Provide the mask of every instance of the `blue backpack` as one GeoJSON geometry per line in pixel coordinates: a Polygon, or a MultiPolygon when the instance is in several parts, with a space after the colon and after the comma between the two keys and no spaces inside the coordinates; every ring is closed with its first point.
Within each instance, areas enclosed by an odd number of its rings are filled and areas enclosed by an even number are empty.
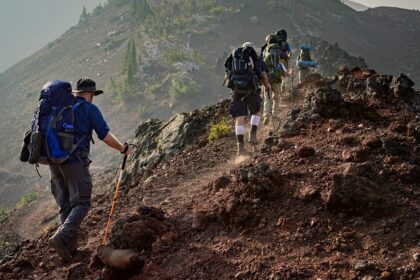
{"type": "Polygon", "coordinates": [[[21,160],[26,161],[32,164],[38,163],[45,164],[60,164],[68,159],[87,135],[83,135],[75,144],[75,112],[79,106],[85,102],[80,100],[76,99],[72,92],[71,84],[69,82],[60,80],[54,80],[44,85],[41,91],[38,105],[31,123],[31,130],[26,133],[24,141],[24,147],[26,146],[27,151],[21,151],[21,160]]]}

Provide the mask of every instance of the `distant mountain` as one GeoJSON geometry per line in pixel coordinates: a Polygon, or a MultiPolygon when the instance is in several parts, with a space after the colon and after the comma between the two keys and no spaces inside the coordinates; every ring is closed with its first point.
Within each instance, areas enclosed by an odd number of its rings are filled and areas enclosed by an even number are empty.
{"type": "Polygon", "coordinates": [[[347,5],[353,9],[357,11],[364,11],[368,9],[370,8],[366,6],[359,3],[357,3],[353,1],[347,0],[343,0],[343,3],[347,5]]]}
{"type": "MultiPolygon", "coordinates": [[[[191,0],[110,0],[106,6],[97,8],[80,23],[33,55],[23,60],[0,75],[0,92],[2,99],[0,106],[0,116],[2,120],[0,127],[0,167],[15,174],[26,173],[28,165],[20,164],[17,157],[22,135],[28,127],[42,85],[50,79],[63,79],[75,82],[78,78],[86,76],[94,78],[99,88],[105,88],[106,93],[94,100],[101,108],[113,132],[126,141],[133,135],[133,130],[141,121],[152,117],[166,118],[179,111],[187,111],[229,96],[229,91],[222,87],[224,73],[223,62],[229,52],[244,41],[253,41],[258,45],[262,44],[266,35],[284,27],[288,30],[294,53],[298,53],[297,46],[308,38],[323,38],[312,41],[318,48],[315,58],[320,59],[329,45],[334,45],[331,53],[341,53],[345,50],[354,57],[350,59],[358,64],[365,58],[368,65],[385,74],[394,74],[405,72],[416,81],[420,83],[420,39],[419,12],[389,8],[370,9],[364,12],[358,12],[336,0],[267,1],[253,0],[240,1],[230,0],[210,0],[203,3],[191,0]]],[[[110,151],[97,153],[93,151],[95,167],[116,166],[120,158],[110,151]]],[[[335,67],[323,73],[332,74],[332,70],[344,64],[328,61],[335,67]]],[[[103,149],[103,144],[94,145],[94,150],[103,149]]],[[[334,62],[339,59],[332,56],[334,62]]]]}

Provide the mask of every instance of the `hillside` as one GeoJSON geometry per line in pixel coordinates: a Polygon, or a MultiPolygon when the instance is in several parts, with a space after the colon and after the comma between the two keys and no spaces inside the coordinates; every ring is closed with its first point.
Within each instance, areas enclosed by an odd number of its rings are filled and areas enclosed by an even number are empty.
{"type": "MultiPolygon", "coordinates": [[[[98,193],[94,198],[93,207],[82,226],[80,250],[71,263],[61,263],[47,246],[47,240],[58,225],[53,225],[39,237],[1,250],[3,256],[6,251],[10,254],[0,262],[0,279],[98,279],[99,274],[104,279],[418,279],[420,275],[419,226],[420,124],[416,116],[420,111],[420,92],[412,90],[413,82],[404,75],[395,76],[379,75],[373,70],[356,68],[352,70],[343,69],[332,79],[324,79],[318,75],[313,75],[297,88],[282,108],[280,129],[275,134],[266,127],[259,133],[262,140],[261,151],[247,157],[235,157],[235,139],[233,134],[209,143],[206,126],[225,117],[228,100],[187,113],[178,114],[166,121],[150,120],[138,126],[133,140],[139,147],[129,161],[118,203],[108,245],[115,249],[131,249],[133,269],[121,270],[104,266],[99,247],[112,196],[114,171],[101,174],[95,184],[98,193]]],[[[16,219],[10,215],[0,226],[0,238],[6,242],[12,228],[16,228],[16,219]]]]}
{"type": "MultiPolygon", "coordinates": [[[[278,22],[260,22],[260,13],[267,13],[266,9],[258,8],[257,22],[251,23],[248,5],[255,5],[253,1],[246,2],[246,7],[237,7],[234,1],[222,5],[217,1],[210,1],[205,5],[190,5],[191,0],[179,1],[168,6],[160,5],[161,1],[148,1],[150,7],[146,11],[146,16],[134,18],[132,1],[113,1],[104,7],[100,6],[83,22],[69,30],[59,38],[32,56],[22,61],[0,75],[0,91],[4,99],[0,106],[0,117],[9,121],[2,123],[0,162],[2,168],[11,173],[11,177],[26,174],[36,175],[34,168],[20,163],[17,159],[21,138],[27,128],[39,94],[39,90],[46,81],[53,79],[66,79],[74,82],[83,75],[95,78],[99,87],[106,89],[107,93],[95,101],[102,109],[114,133],[122,139],[128,139],[139,122],[150,117],[166,118],[177,112],[190,110],[226,97],[228,92],[221,87],[224,71],[221,65],[225,57],[232,47],[246,40],[261,42],[268,30],[276,29],[278,22]],[[125,85],[126,75],[126,59],[129,47],[134,42],[138,64],[135,69],[134,81],[129,87],[125,85]],[[164,20],[169,16],[173,18],[173,24],[169,24],[164,20]],[[243,23],[249,25],[249,35],[242,27],[243,23]],[[183,6],[181,10],[176,9],[176,4],[183,6]],[[228,26],[231,30],[225,30],[228,26]]],[[[94,145],[94,169],[116,166],[115,157],[102,144],[94,145]]],[[[333,66],[328,73],[335,72],[340,66],[366,66],[362,59],[344,60],[341,64],[332,61],[333,66]]],[[[312,37],[309,40],[318,46],[316,57],[321,58],[329,43],[312,37]]],[[[31,191],[33,186],[20,186],[18,196],[31,191]]],[[[301,38],[290,33],[294,45],[299,45],[301,38]]],[[[47,176],[48,171],[42,167],[40,172],[47,176]]]]}
{"type": "MultiPolygon", "coordinates": [[[[112,0],[106,5],[97,7],[86,19],[38,52],[0,74],[0,91],[3,97],[0,109],[1,123],[0,167],[14,176],[37,173],[31,168],[16,161],[22,135],[26,130],[41,87],[46,81],[59,78],[75,82],[79,77],[86,76],[94,78],[100,87],[108,92],[95,101],[102,109],[114,133],[122,139],[129,139],[138,123],[150,117],[167,118],[180,111],[189,111],[199,106],[209,104],[227,96],[228,91],[221,87],[224,72],[222,66],[224,59],[231,49],[244,41],[253,41],[260,45],[267,34],[281,27],[287,28],[293,46],[310,41],[317,46],[316,58],[321,60],[325,51],[340,48],[347,51],[342,62],[332,61],[322,65],[320,74],[331,75],[341,67],[366,66],[364,60],[350,57],[364,57],[368,65],[374,67],[381,73],[406,73],[415,80],[419,75],[419,47],[418,12],[398,9],[372,9],[359,13],[338,1],[329,0],[233,1],[207,0],[203,2],[191,0],[168,1],[164,0],[112,0]]],[[[94,169],[116,166],[116,158],[102,144],[94,145],[94,169]]],[[[29,192],[32,186],[24,186],[29,192]]]]}

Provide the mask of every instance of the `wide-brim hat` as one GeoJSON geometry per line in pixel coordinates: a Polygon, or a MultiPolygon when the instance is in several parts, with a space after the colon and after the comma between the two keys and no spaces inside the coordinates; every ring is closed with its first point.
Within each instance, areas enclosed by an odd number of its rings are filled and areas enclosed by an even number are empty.
{"type": "Polygon", "coordinates": [[[81,78],[83,79],[79,79],[76,84],[76,89],[72,92],[76,93],[85,92],[93,92],[95,96],[104,93],[104,91],[102,90],[96,89],[96,83],[92,79],[86,78],[81,78]]]}

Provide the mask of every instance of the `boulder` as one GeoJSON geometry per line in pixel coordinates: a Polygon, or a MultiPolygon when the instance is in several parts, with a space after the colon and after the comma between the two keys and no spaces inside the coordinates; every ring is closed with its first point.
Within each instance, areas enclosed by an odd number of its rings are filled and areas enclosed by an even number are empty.
{"type": "Polygon", "coordinates": [[[371,180],[363,177],[347,174],[335,174],[332,178],[332,182],[321,194],[321,198],[328,210],[361,215],[377,210],[383,201],[383,198],[381,197],[379,187],[371,180]]]}
{"type": "Polygon", "coordinates": [[[420,120],[418,119],[414,119],[416,120],[412,120],[409,124],[408,122],[407,129],[407,135],[414,138],[418,144],[419,142],[420,144],[420,120]]]}

